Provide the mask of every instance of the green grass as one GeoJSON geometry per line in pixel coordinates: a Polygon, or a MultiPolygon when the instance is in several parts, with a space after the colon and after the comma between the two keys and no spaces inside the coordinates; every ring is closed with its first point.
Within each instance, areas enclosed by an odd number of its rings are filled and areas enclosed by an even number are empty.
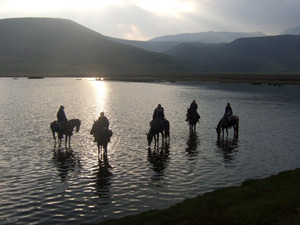
{"type": "Polygon", "coordinates": [[[241,186],[222,189],[196,197],[197,198],[188,199],[165,210],[153,210],[134,216],[128,216],[121,219],[107,221],[99,224],[106,225],[112,225],[116,224],[129,225],[188,225],[192,224],[207,225],[294,225],[300,225],[300,169],[283,172],[277,175],[265,179],[251,180],[245,181],[241,186]]]}

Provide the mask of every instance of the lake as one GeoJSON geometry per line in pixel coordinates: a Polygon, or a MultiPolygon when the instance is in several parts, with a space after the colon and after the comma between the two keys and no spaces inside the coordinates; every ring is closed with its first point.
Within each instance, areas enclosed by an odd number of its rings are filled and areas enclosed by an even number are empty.
{"type": "Polygon", "coordinates": [[[221,83],[213,82],[191,83],[153,83],[98,81],[94,79],[59,78],[33,79],[19,78],[0,78],[1,125],[0,136],[1,145],[0,158],[0,224],[70,224],[93,223],[135,214],[149,210],[166,208],[186,199],[221,188],[237,185],[248,179],[264,178],[282,171],[298,168],[300,164],[300,97],[300,86],[286,85],[279,87],[265,85],[253,85],[246,83],[221,83]],[[79,132],[72,135],[71,148],[55,145],[50,128],[50,123],[56,119],[56,114],[60,105],[64,105],[68,119],[79,118],[82,122],[79,132]],[[170,121],[171,131],[170,145],[159,145],[157,150],[152,144],[149,152],[146,137],[153,111],[159,102],[164,108],[166,118],[170,121]],[[93,122],[98,118],[102,110],[108,118],[113,135],[109,144],[107,162],[112,168],[106,167],[97,158],[97,148],[90,133],[93,122]],[[229,136],[218,141],[215,129],[224,112],[227,101],[230,102],[234,113],[240,117],[240,131],[238,140],[233,139],[233,131],[229,129],[229,136]],[[194,98],[198,104],[198,108],[201,118],[194,133],[190,133],[186,120],[186,111],[194,98]]]}

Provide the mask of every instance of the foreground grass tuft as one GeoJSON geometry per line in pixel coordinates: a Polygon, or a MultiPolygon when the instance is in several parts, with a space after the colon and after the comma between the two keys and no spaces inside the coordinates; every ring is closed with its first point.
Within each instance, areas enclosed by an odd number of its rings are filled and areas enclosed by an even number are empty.
{"type": "Polygon", "coordinates": [[[192,224],[207,225],[294,225],[300,225],[300,169],[283,172],[277,175],[265,179],[249,180],[244,182],[241,186],[222,189],[193,198],[184,201],[164,210],[153,210],[134,216],[128,216],[121,219],[107,221],[99,224],[104,225],[113,225],[118,224],[127,225],[188,225],[192,224]]]}

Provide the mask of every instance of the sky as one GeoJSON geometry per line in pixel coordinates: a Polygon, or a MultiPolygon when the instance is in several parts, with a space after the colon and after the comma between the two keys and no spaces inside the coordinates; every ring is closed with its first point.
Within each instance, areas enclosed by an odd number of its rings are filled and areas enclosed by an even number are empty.
{"type": "Polygon", "coordinates": [[[268,35],[277,35],[289,28],[300,26],[300,0],[0,0],[0,19],[10,18],[31,17],[45,17],[69,19],[95,31],[107,36],[131,40],[140,40],[145,41],[160,36],[184,33],[194,33],[210,31],[247,32],[255,32],[260,31],[268,35]]]}

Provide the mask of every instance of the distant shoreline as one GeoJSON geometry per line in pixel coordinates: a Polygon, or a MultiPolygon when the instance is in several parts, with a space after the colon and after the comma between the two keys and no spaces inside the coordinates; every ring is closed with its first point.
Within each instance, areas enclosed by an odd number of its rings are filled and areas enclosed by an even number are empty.
{"type": "Polygon", "coordinates": [[[181,75],[169,76],[163,75],[159,76],[155,75],[156,76],[125,76],[127,77],[121,76],[108,76],[103,78],[106,80],[124,81],[141,82],[175,82],[173,83],[180,82],[204,82],[208,81],[217,82],[242,82],[256,84],[260,84],[265,83],[274,85],[291,84],[295,84],[300,85],[300,74],[201,74],[199,75],[191,75],[179,76],[181,75]]]}
{"type": "MultiPolygon", "coordinates": [[[[43,78],[62,78],[66,77],[71,78],[104,78],[104,80],[116,81],[135,82],[170,82],[174,83],[181,82],[205,82],[209,81],[214,82],[239,82],[257,84],[257,85],[262,84],[281,85],[285,84],[298,85],[300,84],[300,74],[174,74],[170,75],[164,74],[156,75],[103,75],[80,74],[60,75],[45,75],[44,73],[43,78]]],[[[0,76],[3,77],[9,77],[13,78],[20,77],[28,77],[26,76],[0,76]]]]}

